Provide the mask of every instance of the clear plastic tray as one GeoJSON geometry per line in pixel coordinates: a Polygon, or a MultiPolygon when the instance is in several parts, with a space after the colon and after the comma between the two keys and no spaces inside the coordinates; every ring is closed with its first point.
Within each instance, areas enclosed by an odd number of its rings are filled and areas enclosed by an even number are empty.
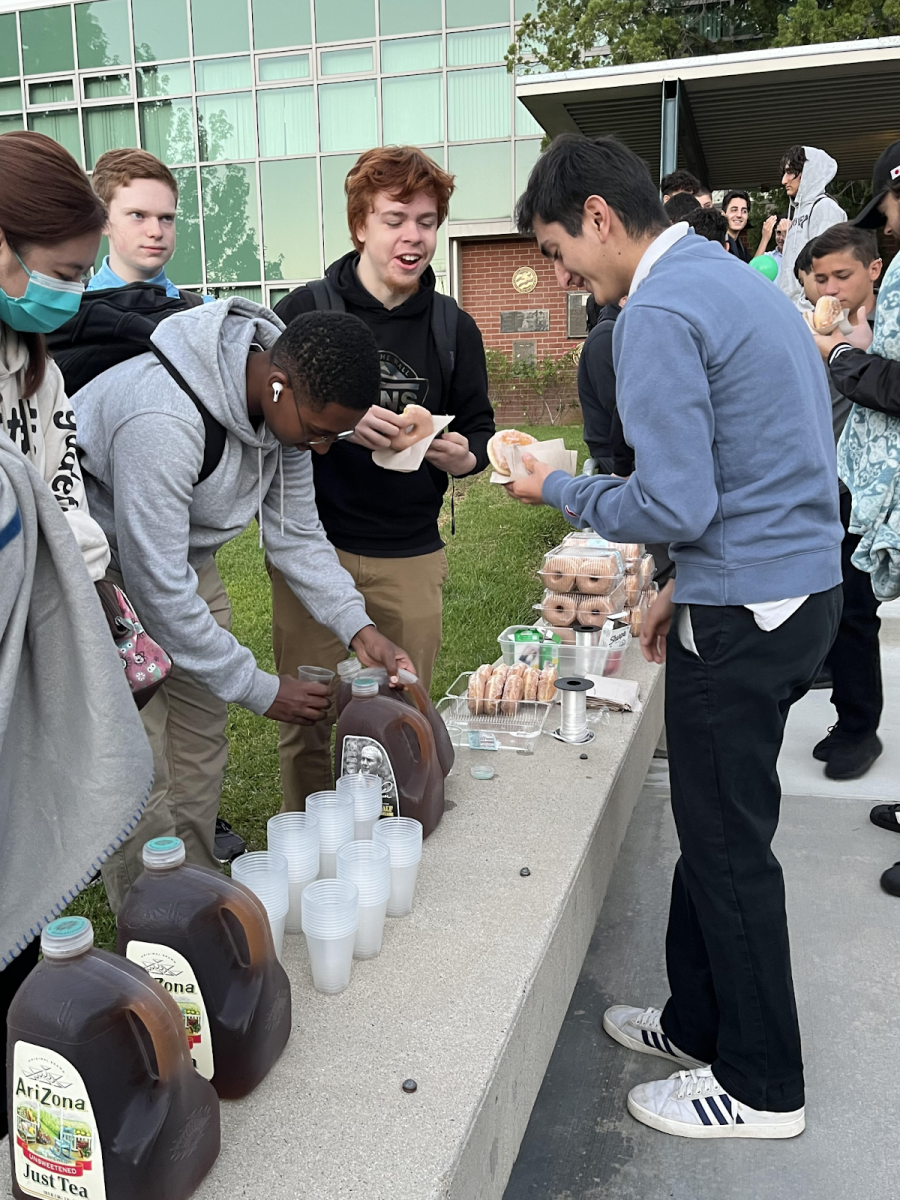
{"type": "Polygon", "coordinates": [[[551,705],[545,702],[531,701],[517,701],[514,714],[476,715],[470,711],[467,695],[469,680],[473,673],[468,672],[460,675],[437,706],[437,710],[446,724],[451,740],[455,747],[486,750],[508,749],[531,754],[534,750],[535,743],[542,733],[551,705]]]}
{"type": "Polygon", "coordinates": [[[606,595],[613,590],[624,578],[624,566],[622,558],[617,551],[603,550],[587,552],[574,546],[561,545],[545,555],[542,566],[538,573],[547,589],[557,593],[582,592],[586,594],[606,595]]]}
{"type": "Polygon", "coordinates": [[[621,555],[626,573],[633,573],[637,568],[637,564],[645,552],[645,545],[636,543],[618,543],[610,541],[587,531],[576,531],[565,538],[561,547],[584,554],[617,552],[621,555]]]}
{"type": "Polygon", "coordinates": [[[587,595],[576,593],[563,594],[550,591],[546,591],[540,604],[534,606],[536,611],[540,612],[544,620],[551,626],[568,627],[577,622],[586,625],[602,625],[606,618],[624,609],[626,605],[626,591],[624,583],[620,583],[607,595],[587,595]]]}

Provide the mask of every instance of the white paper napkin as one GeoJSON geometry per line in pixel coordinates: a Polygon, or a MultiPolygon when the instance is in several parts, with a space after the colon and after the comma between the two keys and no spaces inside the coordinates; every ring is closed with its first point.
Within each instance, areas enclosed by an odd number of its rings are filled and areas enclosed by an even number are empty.
{"type": "Polygon", "coordinates": [[[373,462],[384,469],[408,473],[416,471],[422,464],[425,454],[435,437],[447,427],[454,418],[453,415],[437,416],[432,414],[433,431],[431,435],[424,438],[402,451],[386,449],[372,451],[373,462]]]}
{"type": "Polygon", "coordinates": [[[565,442],[561,439],[553,439],[525,446],[515,445],[504,447],[504,452],[510,471],[508,477],[495,471],[491,474],[490,482],[506,484],[518,479],[527,478],[529,474],[522,462],[523,455],[529,454],[537,461],[549,466],[554,470],[562,470],[574,477],[577,467],[577,451],[566,449],[565,442]]]}
{"type": "Polygon", "coordinates": [[[641,713],[643,707],[639,697],[639,684],[635,681],[621,678],[587,675],[586,678],[594,685],[586,694],[588,705],[592,707],[607,707],[615,710],[641,713]]]}

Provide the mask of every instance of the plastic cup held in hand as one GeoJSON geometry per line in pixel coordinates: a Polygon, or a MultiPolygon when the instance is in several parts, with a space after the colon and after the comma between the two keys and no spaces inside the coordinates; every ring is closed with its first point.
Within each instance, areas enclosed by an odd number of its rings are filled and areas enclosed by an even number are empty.
{"type": "Polygon", "coordinates": [[[285,855],[273,850],[243,854],[231,863],[232,878],[243,884],[253,892],[264,905],[268,915],[277,957],[281,961],[286,919],[289,907],[289,888],[288,863],[285,855]]]}
{"type": "Polygon", "coordinates": [[[387,907],[387,917],[401,917],[407,915],[412,909],[413,898],[422,851],[422,825],[412,818],[392,817],[379,820],[373,828],[373,842],[388,846],[391,862],[391,890],[387,907]]]}
{"type": "Polygon", "coordinates": [[[336,853],[341,846],[354,840],[354,799],[352,795],[339,793],[335,791],[320,791],[306,797],[306,810],[317,817],[319,824],[319,836],[320,850],[319,879],[336,878],[336,853]]]}
{"type": "Polygon", "coordinates": [[[380,818],[382,809],[382,783],[380,778],[373,774],[361,773],[342,776],[336,780],[335,788],[338,794],[352,794],[354,799],[354,841],[370,840],[375,822],[380,818]]]}
{"type": "Polygon", "coordinates": [[[286,933],[301,933],[301,897],[304,889],[319,876],[319,822],[315,815],[303,812],[287,812],[274,815],[267,823],[267,839],[269,849],[280,853],[287,859],[289,904],[285,925],[286,933]]]}
{"type": "Polygon", "coordinates": [[[306,665],[302,665],[297,668],[298,679],[302,682],[322,683],[330,687],[335,677],[335,672],[324,668],[306,665]]]}
{"type": "Polygon", "coordinates": [[[308,886],[302,897],[302,922],[307,944],[314,986],[320,992],[333,994],[343,991],[349,984],[355,943],[359,920],[359,891],[354,883],[343,879],[323,879],[308,886]]]}
{"type": "Polygon", "coordinates": [[[359,920],[354,949],[354,958],[365,959],[376,957],[381,952],[384,923],[391,887],[390,853],[387,846],[370,840],[349,842],[337,852],[337,879],[355,883],[359,893],[359,920]]]}

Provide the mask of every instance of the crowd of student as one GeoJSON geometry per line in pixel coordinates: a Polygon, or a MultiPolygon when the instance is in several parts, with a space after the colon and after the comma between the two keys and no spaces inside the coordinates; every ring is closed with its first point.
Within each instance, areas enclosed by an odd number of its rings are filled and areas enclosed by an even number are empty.
{"type": "MultiPolygon", "coordinates": [[[[454,179],[417,148],[385,146],[362,154],[345,181],[352,251],[270,310],[239,297],[217,302],[180,290],[165,272],[175,248],[178,189],[170,170],[143,150],[112,151],[99,159],[91,183],[63,148],[37,133],[0,136],[0,929],[0,1012],[36,959],[39,928],[100,870],[115,912],[140,868],[140,848],[150,836],[179,835],[192,862],[215,868],[241,841],[219,818],[228,702],[277,721],[285,808],[330,784],[331,703],[325,685],[298,680],[299,663],[334,668],[349,650],[396,681],[401,666],[429,682],[441,639],[442,589],[448,570],[437,521],[449,480],[483,471],[494,426],[481,335],[472,318],[436,290],[431,264],[454,179]],[[214,555],[256,519],[272,587],[275,676],[230,634],[231,610],[214,555]],[[377,469],[371,452],[390,446],[408,402],[454,418],[412,474],[377,469]],[[164,669],[151,690],[134,653],[127,680],[94,584],[134,606],[134,633],[158,643],[164,669]],[[82,292],[105,232],[110,252],[82,292]]],[[[643,163],[617,141],[565,135],[541,155],[518,207],[518,223],[554,262],[560,286],[589,289],[599,309],[578,368],[586,438],[598,474],[572,479],[539,466],[507,490],[526,503],[549,503],[614,540],[650,543],[663,589],[641,636],[646,657],[667,662],[667,719],[673,807],[681,843],[667,947],[672,996],[665,1010],[614,1006],[604,1026],[623,1045],[672,1059],[689,1073],[633,1092],[628,1105],[638,1119],[675,1133],[791,1137],[803,1128],[803,1081],[780,868],[770,849],[780,798],[775,767],[788,709],[829,665],[838,722],[813,752],[833,779],[861,775],[881,752],[877,602],[898,587],[899,529],[884,508],[889,471],[867,451],[900,409],[900,279],[889,271],[876,309],[877,225],[900,234],[900,142],[878,159],[873,200],[852,225],[824,191],[837,165],[817,148],[793,147],[781,163],[793,216],[767,219],[756,252],[778,262],[777,288],[746,265],[747,194],[730,191],[720,208],[692,176],[675,171],[657,191],[643,163]],[[836,295],[850,312],[850,332],[814,339],[799,314],[821,295],[836,295]],[[833,439],[840,437],[842,491],[839,499],[833,439]]],[[[880,806],[872,819],[897,829],[900,806],[880,806]]]]}

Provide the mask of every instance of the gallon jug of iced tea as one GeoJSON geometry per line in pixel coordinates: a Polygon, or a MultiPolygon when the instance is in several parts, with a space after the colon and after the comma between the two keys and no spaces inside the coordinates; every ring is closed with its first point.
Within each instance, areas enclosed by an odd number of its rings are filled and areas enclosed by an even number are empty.
{"type": "Polygon", "coordinates": [[[185,1200],[194,1192],[215,1161],[220,1147],[219,1101],[214,1088],[193,1069],[180,1009],[168,994],[130,961],[93,947],[93,927],[84,917],[66,917],[48,924],[41,936],[43,959],[18,990],[8,1013],[8,1103],[13,1196],[57,1200],[61,1197],[104,1200],[185,1200]]]}
{"type": "Polygon", "coordinates": [[[444,797],[443,775],[437,757],[433,735],[428,721],[411,705],[390,695],[380,695],[378,681],[361,675],[353,682],[351,699],[338,720],[335,747],[335,776],[359,773],[377,774],[382,780],[382,816],[398,815],[415,818],[423,825],[423,837],[427,837],[436,827],[443,815],[444,797]]]}
{"type": "Polygon", "coordinates": [[[438,713],[427,691],[415,675],[401,668],[398,673],[399,681],[403,685],[402,694],[403,698],[413,705],[427,720],[432,730],[438,760],[442,774],[445,778],[449,774],[454,762],[454,749],[446,725],[438,713]]]}
{"type": "Polygon", "coordinates": [[[149,840],[143,848],[144,870],[132,886],[118,917],[117,950],[159,982],[180,1008],[196,1070],[212,1083],[221,1098],[237,1099],[251,1092],[274,1065],[288,1040],[291,1024],[291,997],[289,980],[277,958],[267,914],[262,902],[245,886],[213,870],[186,863],[182,839],[167,837],[149,840]]]}

